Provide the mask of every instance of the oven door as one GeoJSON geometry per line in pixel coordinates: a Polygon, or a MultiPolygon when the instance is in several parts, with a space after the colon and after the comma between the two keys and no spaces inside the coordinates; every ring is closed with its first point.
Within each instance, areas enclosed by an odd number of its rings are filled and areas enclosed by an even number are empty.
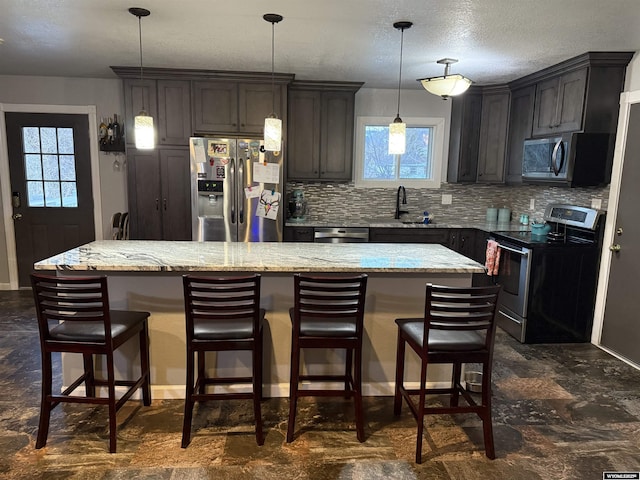
{"type": "Polygon", "coordinates": [[[496,239],[500,249],[500,257],[498,274],[495,282],[502,286],[502,290],[499,303],[500,308],[505,308],[520,317],[526,318],[529,292],[529,285],[531,264],[530,259],[531,253],[531,249],[513,244],[511,244],[501,239],[496,239]]]}

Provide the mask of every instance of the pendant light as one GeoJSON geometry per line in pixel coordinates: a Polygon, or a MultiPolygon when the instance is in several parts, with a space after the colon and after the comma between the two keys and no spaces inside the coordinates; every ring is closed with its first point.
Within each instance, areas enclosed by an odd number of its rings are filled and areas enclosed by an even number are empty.
{"type": "Polygon", "coordinates": [[[399,115],[402,72],[403,44],[404,29],[411,28],[413,22],[403,21],[393,23],[394,28],[401,30],[400,62],[399,69],[398,92],[397,111],[397,115],[393,122],[389,124],[388,154],[404,154],[406,147],[406,123],[403,122],[399,115]]]}
{"type": "MultiPolygon", "coordinates": [[[[134,130],[135,144],[137,149],[153,149],[155,146],[155,133],[153,123],[153,118],[145,112],[144,103],[144,95],[142,95],[142,108],[140,112],[134,119],[134,130]]],[[[139,29],[140,72],[140,79],[142,82],[143,76],[142,45],[141,18],[150,15],[150,11],[143,8],[133,7],[128,10],[133,15],[138,17],[139,29]]]]}
{"type": "Polygon", "coordinates": [[[266,14],[262,16],[264,20],[272,24],[271,60],[272,97],[272,112],[270,116],[265,118],[264,127],[264,149],[267,151],[272,151],[277,152],[281,151],[282,145],[282,120],[277,118],[275,111],[275,98],[274,75],[274,36],[275,24],[283,20],[282,16],[278,14],[266,14]]]}
{"type": "Polygon", "coordinates": [[[470,86],[472,82],[471,80],[459,74],[450,75],[450,65],[459,61],[457,59],[445,58],[437,61],[438,64],[445,64],[445,69],[444,76],[419,79],[425,89],[432,94],[440,96],[445,100],[449,97],[459,95],[465,92],[470,86]]]}

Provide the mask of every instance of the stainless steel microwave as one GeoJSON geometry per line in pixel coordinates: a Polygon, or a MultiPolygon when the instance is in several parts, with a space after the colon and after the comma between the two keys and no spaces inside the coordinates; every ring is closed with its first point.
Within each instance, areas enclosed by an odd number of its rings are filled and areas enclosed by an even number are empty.
{"type": "Polygon", "coordinates": [[[549,183],[562,184],[570,186],[590,186],[603,185],[609,182],[611,171],[611,163],[613,155],[613,137],[608,134],[599,134],[575,132],[549,137],[524,140],[522,171],[523,183],[549,183]]]}

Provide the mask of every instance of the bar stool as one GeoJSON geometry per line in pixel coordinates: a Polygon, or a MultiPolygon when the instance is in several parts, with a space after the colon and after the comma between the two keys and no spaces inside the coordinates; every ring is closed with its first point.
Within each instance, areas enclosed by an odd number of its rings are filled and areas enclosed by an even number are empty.
{"type": "Polygon", "coordinates": [[[186,365],[186,388],[182,445],[184,449],[190,444],[193,407],[196,401],[243,399],[253,399],[256,441],[259,446],[264,444],[261,415],[262,383],[262,362],[263,326],[265,310],[260,308],[260,274],[253,275],[232,277],[201,277],[190,275],[183,275],[186,327],[187,360],[186,365]],[[205,352],[222,352],[225,351],[252,351],[252,376],[218,377],[207,377],[205,366],[205,352]],[[220,393],[206,392],[206,386],[230,385],[231,384],[251,384],[251,392],[220,393]],[[197,356],[197,377],[194,384],[194,356],[197,356]]]}
{"type": "Polygon", "coordinates": [[[403,397],[417,422],[416,463],[420,464],[425,414],[435,414],[477,413],[482,420],[486,456],[491,459],[495,458],[491,414],[491,382],[492,362],[495,334],[495,316],[499,286],[461,288],[426,284],[425,318],[395,319],[398,326],[398,336],[394,406],[394,415],[400,415],[403,397]],[[482,386],[481,401],[479,405],[461,384],[462,363],[482,363],[482,386]],[[426,388],[427,368],[429,364],[453,364],[452,382],[450,388],[426,388]],[[409,389],[404,386],[404,368],[406,343],[419,356],[421,364],[419,389],[409,389]],[[425,396],[435,394],[446,394],[450,396],[449,406],[429,407],[425,406],[425,396]],[[459,405],[460,395],[466,401],[466,405],[459,405]],[[413,401],[412,396],[418,396],[418,402],[413,401]]]}
{"type": "Polygon", "coordinates": [[[109,452],[116,453],[116,413],[137,389],[142,389],[143,404],[147,407],[151,403],[148,342],[148,312],[110,310],[106,276],[61,277],[38,274],[31,274],[31,281],[35,302],[39,329],[42,361],[42,393],[39,425],[36,448],[40,449],[46,445],[49,427],[51,410],[61,403],[86,403],[108,405],[109,415],[109,452]],[[84,373],[74,381],[60,394],[52,394],[52,352],[83,354],[84,373]],[[116,380],[114,369],[114,351],[136,335],[139,339],[141,370],[140,377],[134,380],[116,380]],[[107,379],[95,378],[93,355],[104,355],[106,360],[107,379]],[[81,383],[85,384],[85,397],[70,395],[81,383]],[[120,399],[116,399],[115,386],[129,387],[120,399]],[[96,395],[96,386],[106,386],[107,396],[102,398],[96,395]]]}
{"type": "Polygon", "coordinates": [[[295,306],[289,310],[292,323],[291,373],[290,380],[290,407],[286,442],[291,442],[294,436],[297,401],[299,397],[313,396],[324,397],[329,396],[354,397],[357,437],[360,442],[364,441],[364,426],[361,385],[363,325],[367,275],[328,277],[294,274],[295,306]],[[337,348],[346,350],[345,373],[341,375],[300,374],[300,353],[303,348],[310,349],[330,349],[337,348]],[[344,382],[344,389],[300,389],[298,384],[302,381],[344,382]]]}

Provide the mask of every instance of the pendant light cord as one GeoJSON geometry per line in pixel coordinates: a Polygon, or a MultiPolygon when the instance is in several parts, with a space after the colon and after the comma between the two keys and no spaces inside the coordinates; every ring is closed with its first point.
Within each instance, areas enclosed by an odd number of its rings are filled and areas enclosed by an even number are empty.
{"type": "Polygon", "coordinates": [[[272,33],[271,52],[271,56],[272,70],[271,74],[272,86],[272,112],[275,117],[275,96],[274,65],[274,60],[275,42],[274,38],[275,34],[275,24],[276,23],[272,22],[272,33]]]}
{"type": "MultiPolygon", "coordinates": [[[[141,16],[138,16],[139,26],[139,40],[140,62],[140,77],[141,83],[143,80],[143,50],[142,43],[141,22],[141,16]]],[[[141,96],[142,110],[143,111],[145,111],[144,104],[144,92],[141,96]]]]}
{"type": "Polygon", "coordinates": [[[402,70],[403,48],[403,42],[404,28],[401,28],[401,38],[400,59],[399,71],[398,90],[397,112],[397,118],[399,118],[400,102],[401,83],[402,77],[402,70]]]}

